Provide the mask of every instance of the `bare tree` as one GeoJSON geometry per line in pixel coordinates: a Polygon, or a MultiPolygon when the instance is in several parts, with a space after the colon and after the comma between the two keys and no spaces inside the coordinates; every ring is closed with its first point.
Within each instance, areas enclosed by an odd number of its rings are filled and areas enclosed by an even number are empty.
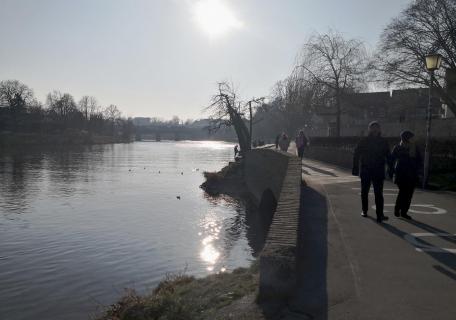
{"type": "Polygon", "coordinates": [[[47,95],[46,104],[48,108],[48,113],[53,121],[52,120],[52,124],[61,131],[69,129],[81,129],[83,125],[83,118],[82,114],[78,111],[77,106],[72,95],[68,93],[62,93],[59,91],[54,91],[47,95]]]}
{"type": "Polygon", "coordinates": [[[18,101],[23,101],[24,105],[29,105],[34,101],[34,97],[33,90],[26,85],[16,80],[5,80],[0,82],[0,106],[14,107],[18,101]]]}
{"type": "Polygon", "coordinates": [[[178,126],[181,122],[180,118],[179,117],[175,115],[176,116],[173,116],[171,120],[169,122],[170,125],[174,126],[178,126]]]}
{"type": "Polygon", "coordinates": [[[84,119],[89,122],[91,115],[92,115],[96,113],[99,107],[96,98],[92,96],[83,96],[78,103],[79,111],[84,115],[84,119]]]}
{"type": "Polygon", "coordinates": [[[111,134],[114,134],[114,130],[116,123],[120,120],[121,116],[121,112],[119,110],[116,105],[110,104],[112,105],[110,105],[104,109],[103,114],[105,118],[110,124],[111,134]]]}
{"type": "Polygon", "coordinates": [[[432,53],[438,53],[442,55],[442,63],[443,69],[435,73],[435,81],[434,86],[436,91],[452,111],[456,113],[456,97],[451,97],[445,89],[445,69],[456,69],[456,0],[415,0],[406,9],[385,28],[381,37],[378,53],[375,58],[375,67],[381,72],[382,78],[389,84],[394,84],[400,86],[413,84],[418,86],[422,85],[429,86],[430,79],[425,67],[425,55],[432,53]]]}
{"type": "MultiPolygon", "coordinates": [[[[253,133],[253,123],[254,125],[253,113],[256,109],[262,105],[265,99],[264,97],[257,98],[253,97],[251,100],[247,101],[245,105],[248,106],[249,116],[249,144],[252,145],[253,133]]],[[[262,121],[261,120],[261,119],[257,119],[256,122],[262,121]]]]}
{"type": "Polygon", "coordinates": [[[23,124],[26,117],[27,108],[38,103],[34,98],[33,91],[27,86],[16,80],[5,80],[0,82],[0,107],[6,107],[5,117],[2,122],[11,124],[11,130],[15,131],[20,130],[21,124],[23,124]]]}
{"type": "Polygon", "coordinates": [[[218,85],[218,93],[212,97],[210,105],[205,110],[211,112],[209,130],[209,132],[214,132],[223,127],[228,127],[233,126],[237,135],[241,153],[251,149],[249,129],[248,130],[243,118],[244,113],[246,109],[246,105],[239,100],[233,86],[227,82],[220,82],[218,85]]]}
{"type": "Polygon", "coordinates": [[[330,88],[316,81],[311,77],[304,78],[303,73],[297,68],[292,74],[283,80],[277,82],[272,89],[270,102],[261,113],[267,122],[266,127],[263,124],[263,133],[268,126],[272,130],[268,135],[273,134],[275,137],[279,131],[285,130],[287,133],[291,134],[305,127],[311,127],[314,119],[314,115],[323,108],[331,104],[333,100],[333,93],[330,88]]]}
{"type": "Polygon", "coordinates": [[[354,39],[346,39],[339,33],[331,31],[326,34],[315,34],[311,36],[303,48],[298,60],[298,64],[295,73],[296,77],[308,83],[315,83],[321,86],[320,88],[325,90],[326,93],[332,96],[336,110],[335,114],[336,118],[336,135],[340,136],[340,125],[342,99],[346,93],[364,88],[365,84],[365,69],[367,61],[367,56],[365,48],[362,42],[354,39]]]}
{"type": "Polygon", "coordinates": [[[77,111],[77,106],[72,95],[68,93],[63,93],[63,94],[59,91],[54,91],[48,94],[47,97],[46,103],[50,111],[55,114],[58,118],[63,119],[65,124],[70,117],[77,111]]]}
{"type": "Polygon", "coordinates": [[[103,113],[105,118],[113,122],[117,120],[121,117],[121,113],[116,105],[112,104],[110,105],[104,109],[103,113]]]}
{"type": "Polygon", "coordinates": [[[106,125],[111,125],[112,130],[116,124],[124,138],[129,138],[134,131],[134,127],[130,120],[121,119],[121,114],[117,107],[112,105],[105,109],[103,113],[95,98],[90,96],[84,96],[77,105],[72,95],[68,93],[63,93],[59,91],[54,91],[49,93],[46,98],[46,108],[38,101],[34,98],[33,91],[26,85],[16,80],[4,80],[0,82],[0,131],[7,131],[29,133],[53,133],[67,131],[64,133],[70,135],[82,129],[88,128],[90,133],[103,133],[106,129],[106,125]]]}

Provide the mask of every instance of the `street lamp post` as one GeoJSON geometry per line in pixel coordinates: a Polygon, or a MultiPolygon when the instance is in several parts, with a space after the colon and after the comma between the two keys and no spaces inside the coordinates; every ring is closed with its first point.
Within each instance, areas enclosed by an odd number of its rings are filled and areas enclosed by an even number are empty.
{"type": "Polygon", "coordinates": [[[425,58],[426,68],[428,71],[430,76],[429,91],[428,103],[427,114],[426,131],[425,146],[424,167],[423,184],[423,188],[426,188],[428,182],[429,176],[430,151],[431,122],[432,118],[432,89],[434,78],[434,71],[440,69],[441,60],[441,56],[438,54],[428,54],[425,58]]]}

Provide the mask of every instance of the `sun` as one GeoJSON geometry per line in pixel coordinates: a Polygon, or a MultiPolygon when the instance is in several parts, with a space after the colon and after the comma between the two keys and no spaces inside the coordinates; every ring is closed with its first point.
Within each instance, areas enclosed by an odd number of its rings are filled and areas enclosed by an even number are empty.
{"type": "Polygon", "coordinates": [[[232,10],[226,5],[223,0],[199,0],[194,6],[194,18],[203,31],[208,34],[211,38],[215,38],[225,34],[232,30],[241,28],[243,24],[234,14],[232,10]]]}

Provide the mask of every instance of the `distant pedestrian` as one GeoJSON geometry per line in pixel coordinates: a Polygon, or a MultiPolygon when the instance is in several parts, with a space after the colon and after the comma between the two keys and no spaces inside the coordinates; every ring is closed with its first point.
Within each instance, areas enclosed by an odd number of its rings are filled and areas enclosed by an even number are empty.
{"type": "Polygon", "coordinates": [[[412,217],[408,213],[415,188],[419,180],[419,176],[422,160],[421,155],[414,141],[414,134],[409,130],[401,132],[401,142],[393,148],[392,157],[392,162],[394,166],[394,183],[398,185],[399,191],[396,201],[394,212],[396,218],[400,216],[411,221],[412,217]]]}
{"type": "Polygon", "coordinates": [[[281,136],[282,135],[278,134],[275,139],[275,148],[278,149],[279,147],[279,141],[281,137],[281,136]]]}
{"type": "Polygon", "coordinates": [[[379,123],[375,121],[369,124],[368,129],[368,136],[362,139],[355,148],[352,173],[357,176],[359,175],[361,179],[361,184],[362,216],[366,218],[368,210],[368,201],[370,186],[373,184],[375,199],[377,222],[381,222],[388,219],[383,212],[384,207],[383,188],[385,176],[385,163],[391,170],[391,157],[389,147],[387,141],[381,135],[381,128],[379,123]]]}
{"type": "Polygon", "coordinates": [[[284,133],[283,132],[280,138],[278,143],[281,151],[287,152],[290,142],[290,140],[288,136],[284,133]]]}
{"type": "Polygon", "coordinates": [[[298,157],[302,159],[303,158],[304,150],[308,143],[308,140],[306,136],[305,135],[303,130],[300,130],[298,135],[295,140],[296,145],[298,153],[298,157]]]}
{"type": "Polygon", "coordinates": [[[234,157],[236,158],[239,153],[239,149],[238,145],[235,145],[234,150],[234,157]]]}

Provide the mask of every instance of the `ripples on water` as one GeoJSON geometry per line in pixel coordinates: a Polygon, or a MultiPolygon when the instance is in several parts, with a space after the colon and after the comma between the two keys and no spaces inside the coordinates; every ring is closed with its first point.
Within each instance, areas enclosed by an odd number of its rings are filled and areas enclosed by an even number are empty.
{"type": "Polygon", "coordinates": [[[141,142],[130,144],[102,145],[66,150],[35,150],[3,152],[0,156],[0,319],[16,320],[23,319],[86,319],[97,305],[106,305],[116,300],[126,286],[142,292],[152,289],[166,273],[182,272],[185,268],[189,274],[200,276],[248,265],[259,246],[254,229],[247,226],[244,206],[227,198],[213,199],[207,198],[199,186],[203,181],[202,171],[217,171],[233,158],[233,145],[220,142],[141,142]]]}

